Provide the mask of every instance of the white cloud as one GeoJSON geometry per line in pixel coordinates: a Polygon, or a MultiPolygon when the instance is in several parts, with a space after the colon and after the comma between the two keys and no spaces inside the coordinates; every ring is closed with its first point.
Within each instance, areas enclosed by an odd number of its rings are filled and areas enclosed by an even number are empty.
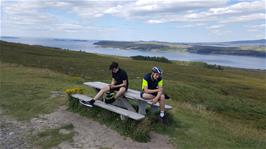
{"type": "MultiPolygon", "coordinates": [[[[149,23],[156,23],[179,22],[193,22],[218,21],[223,17],[239,16],[256,14],[260,13],[265,10],[265,0],[261,0],[248,2],[240,2],[226,7],[228,0],[159,0],[148,0],[126,1],[59,1],[55,1],[49,0],[45,1],[29,0],[19,0],[18,2],[14,2],[4,8],[5,13],[10,14],[16,15],[16,17],[25,14],[36,14],[36,18],[36,19],[40,19],[37,14],[43,14],[48,13],[42,11],[46,8],[53,9],[60,9],[65,11],[74,13],[79,16],[83,19],[90,19],[97,18],[101,17],[105,15],[110,15],[127,18],[128,19],[139,19],[149,23]]],[[[242,21],[249,20],[244,18],[243,17],[242,21]]],[[[261,20],[261,17],[257,18],[261,20]]],[[[222,19],[226,21],[226,18],[222,19]]]]}
{"type": "Polygon", "coordinates": [[[227,0],[215,0],[217,1],[209,0],[137,0],[139,1],[126,3],[118,7],[116,6],[112,8],[110,8],[114,13],[114,15],[131,18],[133,18],[154,19],[154,16],[161,16],[179,14],[189,11],[200,9],[204,9],[213,7],[222,6],[226,4],[227,0]]]}
{"type": "Polygon", "coordinates": [[[111,14],[123,17],[134,19],[140,19],[152,24],[164,23],[173,22],[206,22],[229,23],[246,22],[256,20],[263,20],[262,14],[265,13],[265,0],[252,1],[248,2],[242,2],[227,6],[225,5],[226,1],[211,1],[187,0],[189,1],[181,0],[162,1],[160,0],[141,0],[136,2],[136,4],[130,4],[121,6],[117,6],[109,9],[111,14]],[[226,7],[220,7],[224,6],[226,7]]]}
{"type": "Polygon", "coordinates": [[[225,7],[214,8],[210,8],[208,11],[204,11],[197,13],[190,13],[185,15],[185,18],[187,18],[191,20],[204,21],[207,19],[210,21],[217,21],[225,23],[227,22],[230,23],[234,22],[233,20],[238,17],[241,17],[235,22],[243,22],[253,20],[249,17],[254,17],[253,21],[254,20],[261,19],[266,19],[262,17],[263,11],[265,14],[265,0],[262,1],[247,2],[243,2],[239,3],[229,6],[225,7]],[[228,19],[229,17],[229,19],[229,21],[219,21],[228,19]],[[230,18],[234,18],[232,19],[230,19],[230,18]],[[258,15],[260,16],[255,16],[258,15]]]}
{"type": "Polygon", "coordinates": [[[226,7],[217,8],[213,8],[209,9],[210,14],[208,15],[218,15],[231,14],[242,13],[259,12],[265,10],[265,2],[264,0],[260,0],[260,1],[247,2],[243,2],[239,3],[226,7]]]}
{"type": "Polygon", "coordinates": [[[92,26],[82,25],[76,24],[66,23],[63,23],[59,24],[54,24],[53,26],[53,30],[57,31],[68,32],[75,32],[79,33],[80,32],[84,33],[88,32],[92,30],[95,32],[103,32],[108,31],[106,32],[114,31],[117,29],[115,28],[107,28],[92,26]]]}
{"type": "Polygon", "coordinates": [[[156,24],[163,23],[163,21],[161,20],[148,20],[147,22],[152,24],[156,24]]]}
{"type": "Polygon", "coordinates": [[[266,19],[265,17],[265,13],[253,13],[255,14],[250,14],[246,15],[236,16],[230,17],[226,20],[219,21],[222,23],[235,23],[244,22],[248,22],[258,20],[264,20],[266,19]]]}
{"type": "Polygon", "coordinates": [[[225,25],[211,25],[213,26],[209,26],[206,28],[211,29],[218,29],[223,27],[225,25]]]}
{"type": "Polygon", "coordinates": [[[199,27],[204,26],[207,24],[201,23],[190,23],[192,24],[178,25],[177,24],[176,28],[188,28],[199,27]]]}
{"type": "MultiPolygon", "coordinates": [[[[265,4],[266,0],[240,1],[231,4],[229,0],[144,0],[112,1],[106,0],[102,1],[90,0],[80,0],[76,1],[72,0],[19,0],[15,1],[7,0],[1,0],[1,28],[16,28],[41,29],[53,31],[68,32],[85,32],[89,30],[95,30],[96,32],[109,31],[115,30],[115,28],[102,27],[98,27],[94,24],[89,23],[104,16],[114,16],[129,20],[136,20],[151,24],[176,23],[177,28],[184,28],[200,26],[207,29],[213,33],[219,34],[225,24],[253,22],[258,20],[265,21],[265,4]],[[63,18],[65,14],[70,14],[75,17],[67,20],[63,18]],[[183,25],[178,26],[178,24],[187,24],[183,25]]],[[[257,26],[249,28],[249,30],[265,31],[265,28],[257,26]]]]}

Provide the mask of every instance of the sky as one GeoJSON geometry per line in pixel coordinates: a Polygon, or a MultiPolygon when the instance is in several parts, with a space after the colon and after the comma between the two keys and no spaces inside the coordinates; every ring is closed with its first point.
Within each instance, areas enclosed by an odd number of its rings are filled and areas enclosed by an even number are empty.
{"type": "Polygon", "coordinates": [[[266,28],[265,24],[266,18],[266,0],[129,0],[121,0],[119,1],[109,0],[23,0],[0,0],[1,14],[1,36],[31,37],[42,38],[55,38],[101,40],[140,41],[138,40],[151,41],[186,42],[215,42],[244,40],[252,40],[266,38],[266,28]]]}

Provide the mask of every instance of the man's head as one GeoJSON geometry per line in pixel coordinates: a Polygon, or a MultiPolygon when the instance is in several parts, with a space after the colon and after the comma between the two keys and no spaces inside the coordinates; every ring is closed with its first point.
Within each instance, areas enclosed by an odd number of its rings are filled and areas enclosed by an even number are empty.
{"type": "Polygon", "coordinates": [[[157,80],[162,74],[162,70],[158,67],[156,67],[156,66],[152,68],[152,75],[153,79],[157,80]]]}
{"type": "Polygon", "coordinates": [[[113,63],[109,66],[109,70],[110,70],[114,73],[118,73],[116,72],[120,69],[119,68],[118,66],[119,66],[117,62],[111,62],[113,63]]]}

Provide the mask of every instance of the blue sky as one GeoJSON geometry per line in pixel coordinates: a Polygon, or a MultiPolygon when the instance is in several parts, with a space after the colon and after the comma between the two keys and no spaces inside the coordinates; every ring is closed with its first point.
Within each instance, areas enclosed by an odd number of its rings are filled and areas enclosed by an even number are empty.
{"type": "Polygon", "coordinates": [[[98,40],[139,40],[152,41],[150,40],[177,42],[211,42],[222,41],[245,40],[260,39],[265,38],[265,6],[266,0],[134,0],[127,1],[125,0],[116,1],[108,0],[103,1],[97,0],[93,1],[89,0],[0,0],[1,12],[1,36],[39,37],[52,38],[64,38],[98,40]]]}

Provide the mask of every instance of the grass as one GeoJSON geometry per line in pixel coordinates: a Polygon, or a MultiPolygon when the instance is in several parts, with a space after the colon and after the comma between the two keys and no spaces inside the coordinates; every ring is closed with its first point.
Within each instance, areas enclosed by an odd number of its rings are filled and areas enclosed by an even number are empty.
{"type": "Polygon", "coordinates": [[[155,127],[162,127],[162,128],[170,126],[175,124],[172,114],[168,113],[169,117],[169,121],[167,126],[165,125],[160,124],[158,125],[159,120],[158,117],[158,113],[153,114],[149,112],[148,111],[148,115],[144,120],[140,121],[136,121],[131,119],[127,119],[123,121],[121,121],[119,115],[109,111],[96,107],[93,108],[88,110],[88,107],[81,105],[78,100],[71,97],[69,99],[69,109],[73,112],[78,113],[81,115],[97,121],[108,126],[108,127],[113,129],[125,136],[131,137],[133,139],[140,142],[146,142],[150,140],[149,133],[155,127]]]}
{"type": "Polygon", "coordinates": [[[74,86],[81,86],[77,84],[83,82],[81,78],[73,77],[58,73],[53,72],[50,70],[46,69],[26,68],[20,65],[16,64],[11,64],[1,63],[0,66],[1,73],[0,75],[1,81],[0,104],[3,113],[15,117],[20,120],[28,120],[33,117],[37,117],[39,114],[50,113],[56,108],[61,105],[65,105],[66,101],[65,99],[66,97],[63,91],[66,88],[74,86]]]}
{"type": "MultiPolygon", "coordinates": [[[[88,114],[87,110],[77,109],[82,115],[87,116],[103,123],[116,130],[122,134],[141,141],[150,139],[140,133],[135,134],[131,130],[139,126],[144,126],[137,129],[140,130],[147,130],[146,132],[153,130],[170,136],[172,143],[178,147],[185,148],[265,148],[266,144],[266,71],[237,69],[222,67],[224,69],[213,69],[200,64],[181,62],[174,62],[170,64],[150,61],[133,60],[129,58],[100,55],[35,46],[31,46],[4,42],[0,42],[1,77],[0,108],[4,109],[4,113],[11,115],[20,119],[29,119],[41,113],[46,113],[50,112],[59,105],[66,104],[66,97],[56,98],[51,99],[51,91],[62,91],[67,88],[75,86],[82,87],[82,82],[87,81],[97,81],[110,82],[111,75],[107,68],[112,61],[116,61],[128,72],[130,84],[130,88],[139,89],[143,75],[151,69],[155,65],[160,66],[164,71],[165,87],[167,94],[171,95],[172,100],[167,102],[174,107],[169,113],[172,118],[172,122],[168,126],[163,126],[156,123],[155,115],[152,115],[141,125],[135,122],[127,121],[122,125],[118,116],[114,114],[100,109],[96,109],[88,114]],[[34,109],[34,105],[39,107],[34,109]]],[[[86,89],[86,94],[95,95],[95,91],[86,89]]]]}
{"type": "Polygon", "coordinates": [[[204,107],[200,106],[196,107],[188,103],[179,103],[175,109],[174,113],[174,119],[179,122],[178,127],[174,129],[170,127],[162,128],[158,127],[157,131],[164,134],[170,135],[172,139],[172,143],[181,148],[265,148],[265,132],[261,132],[255,128],[252,128],[247,125],[240,123],[236,120],[226,121],[221,115],[206,110],[204,107]]]}
{"type": "Polygon", "coordinates": [[[41,132],[36,135],[34,141],[33,140],[34,145],[38,147],[38,148],[49,149],[55,146],[60,144],[63,141],[68,141],[72,142],[73,140],[74,133],[73,128],[74,128],[72,124],[68,124],[68,125],[61,126],[60,128],[55,128],[47,129],[41,132]],[[69,132],[65,134],[64,133],[60,133],[60,130],[65,130],[69,132]]]}

